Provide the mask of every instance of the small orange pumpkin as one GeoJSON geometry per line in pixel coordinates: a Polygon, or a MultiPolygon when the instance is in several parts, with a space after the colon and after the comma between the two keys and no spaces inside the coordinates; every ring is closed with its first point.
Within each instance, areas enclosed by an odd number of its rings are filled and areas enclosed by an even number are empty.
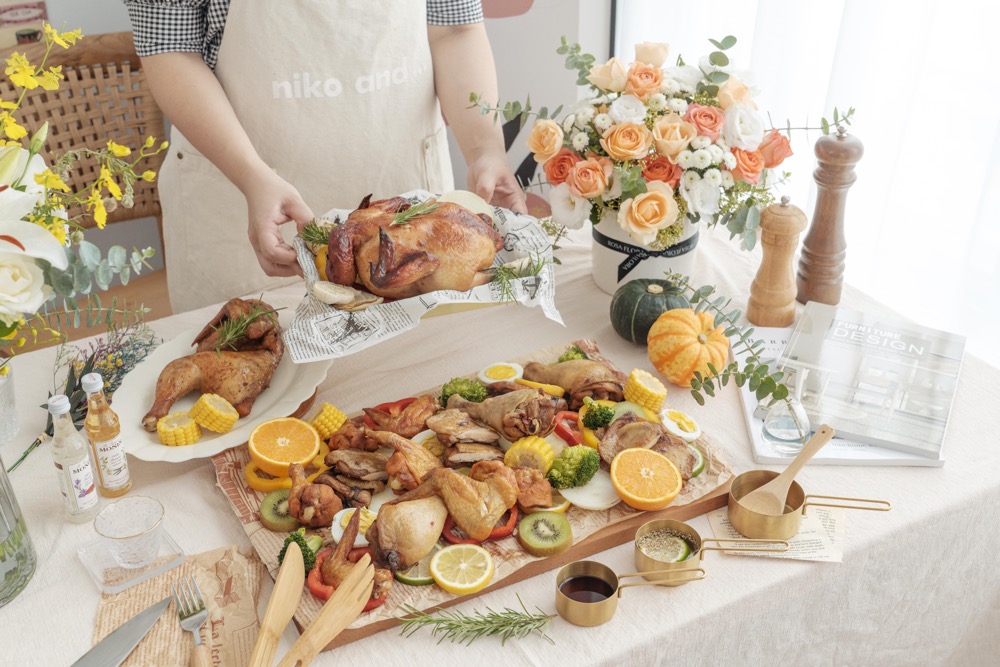
{"type": "Polygon", "coordinates": [[[705,312],[696,313],[692,308],[670,310],[659,316],[652,326],[647,337],[649,359],[660,374],[673,384],[684,387],[689,386],[696,370],[705,375],[709,374],[708,366],[710,362],[718,371],[723,368],[728,357],[729,342],[722,326],[715,327],[713,315],[705,312]]]}

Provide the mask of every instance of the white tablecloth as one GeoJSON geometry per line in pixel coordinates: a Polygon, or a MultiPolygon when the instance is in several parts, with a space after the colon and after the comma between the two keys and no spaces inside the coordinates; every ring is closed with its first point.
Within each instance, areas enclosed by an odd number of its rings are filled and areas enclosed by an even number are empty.
{"type": "MultiPolygon", "coordinates": [[[[613,620],[597,628],[579,628],[555,617],[548,631],[555,645],[535,636],[521,641],[478,640],[471,648],[436,642],[425,630],[408,639],[392,629],[320,656],[316,665],[453,664],[457,660],[474,660],[480,664],[741,664],[858,665],[995,664],[1000,654],[1000,579],[994,566],[1000,549],[1000,529],[994,515],[1000,492],[1000,371],[967,357],[948,433],[944,469],[808,466],[797,479],[813,493],[889,499],[892,512],[849,512],[843,564],[826,564],[707,554],[707,579],[677,588],[640,587],[626,590],[613,620]]],[[[606,354],[624,369],[650,366],[643,349],[618,338],[608,322],[609,297],[597,290],[589,274],[589,240],[585,231],[576,233],[560,253],[557,300],[567,327],[546,320],[538,310],[518,306],[498,307],[431,319],[393,341],[334,363],[320,390],[322,397],[350,411],[432,385],[492,362],[579,337],[596,337],[606,354]]],[[[99,592],[77,558],[77,549],[95,538],[92,526],[67,523],[47,447],[42,447],[10,476],[39,556],[37,571],[25,591],[0,611],[0,663],[7,665],[66,665],[90,648],[99,592]]],[[[218,487],[208,459],[179,464],[149,463],[130,458],[135,492],[159,498],[166,507],[165,526],[187,553],[249,543],[218,487]]],[[[670,401],[691,413],[724,448],[737,473],[754,466],[735,388],[732,384],[701,408],[683,390],[671,389],[670,401]]],[[[5,462],[12,462],[43,426],[45,414],[39,407],[51,385],[52,349],[14,359],[21,435],[0,449],[5,462]]],[[[695,278],[745,302],[759,255],[738,252],[721,231],[703,234],[695,278]]],[[[517,594],[526,605],[554,613],[554,570],[455,607],[460,611],[517,606],[517,594]]],[[[155,321],[152,326],[166,339],[207,320],[214,307],[155,321]]],[[[634,571],[630,543],[594,556],[619,572],[634,571]]],[[[273,305],[294,307],[301,297],[301,286],[291,286],[267,295],[273,305]]],[[[863,307],[871,301],[848,288],[844,303],[863,307]]],[[[690,521],[703,536],[712,535],[706,518],[690,521]]]]}

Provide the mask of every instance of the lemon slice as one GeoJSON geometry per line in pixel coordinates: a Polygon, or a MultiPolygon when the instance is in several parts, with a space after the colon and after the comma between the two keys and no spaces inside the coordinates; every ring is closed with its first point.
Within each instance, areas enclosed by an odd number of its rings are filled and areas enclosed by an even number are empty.
{"type": "Polygon", "coordinates": [[[646,555],[658,561],[670,563],[685,561],[691,554],[691,548],[689,543],[678,535],[673,534],[661,535],[653,535],[648,533],[639,539],[637,543],[640,550],[646,555]],[[646,540],[647,536],[654,539],[646,540]]]}
{"type": "Polygon", "coordinates": [[[490,583],[494,570],[493,559],[485,549],[477,545],[464,544],[446,546],[432,556],[429,568],[434,581],[445,591],[458,595],[472,594],[481,590],[490,583]]]}
{"type": "Polygon", "coordinates": [[[430,567],[430,563],[435,553],[441,548],[440,545],[435,545],[434,549],[430,553],[408,569],[394,573],[394,578],[398,581],[404,584],[414,586],[422,586],[431,584],[435,581],[431,573],[430,567]]]}

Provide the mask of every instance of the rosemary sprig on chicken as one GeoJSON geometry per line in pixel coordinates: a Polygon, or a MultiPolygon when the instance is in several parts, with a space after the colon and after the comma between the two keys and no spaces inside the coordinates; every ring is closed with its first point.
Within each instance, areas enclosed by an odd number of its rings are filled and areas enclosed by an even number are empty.
{"type": "Polygon", "coordinates": [[[500,293],[501,300],[505,302],[515,301],[515,296],[512,285],[512,281],[539,275],[546,264],[545,258],[541,253],[536,256],[529,256],[508,262],[492,269],[491,284],[495,285],[500,293]]]}
{"type": "Polygon", "coordinates": [[[218,354],[225,349],[238,350],[237,345],[247,334],[254,322],[262,318],[266,318],[273,324],[277,324],[276,311],[282,309],[275,309],[259,302],[254,302],[246,313],[237,317],[226,318],[220,325],[211,327],[218,333],[215,349],[218,354]]]}
{"type": "Polygon", "coordinates": [[[429,200],[410,207],[404,210],[398,211],[394,216],[391,225],[400,225],[409,223],[414,219],[431,213],[438,208],[438,202],[429,200]]]}
{"type": "Polygon", "coordinates": [[[299,236],[308,244],[323,245],[327,244],[329,233],[329,227],[318,224],[315,219],[305,225],[299,233],[299,236]]]}

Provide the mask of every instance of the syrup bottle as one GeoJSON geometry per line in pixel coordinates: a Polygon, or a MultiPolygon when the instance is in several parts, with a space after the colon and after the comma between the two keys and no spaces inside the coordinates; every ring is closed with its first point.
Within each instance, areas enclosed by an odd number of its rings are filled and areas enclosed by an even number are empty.
{"type": "Polygon", "coordinates": [[[93,519],[98,511],[98,494],[94,478],[87,438],[78,431],[72,420],[68,398],[61,394],[50,397],[48,401],[48,409],[53,419],[54,432],[51,448],[51,453],[57,472],[67,517],[71,522],[80,523],[93,519]]]}
{"type": "Polygon", "coordinates": [[[108,497],[118,497],[128,492],[132,485],[125,450],[120,434],[119,418],[109,405],[104,395],[102,375],[95,373],[90,373],[83,376],[81,384],[88,397],[88,409],[85,421],[85,427],[90,443],[97,474],[97,485],[101,495],[108,497]]]}

